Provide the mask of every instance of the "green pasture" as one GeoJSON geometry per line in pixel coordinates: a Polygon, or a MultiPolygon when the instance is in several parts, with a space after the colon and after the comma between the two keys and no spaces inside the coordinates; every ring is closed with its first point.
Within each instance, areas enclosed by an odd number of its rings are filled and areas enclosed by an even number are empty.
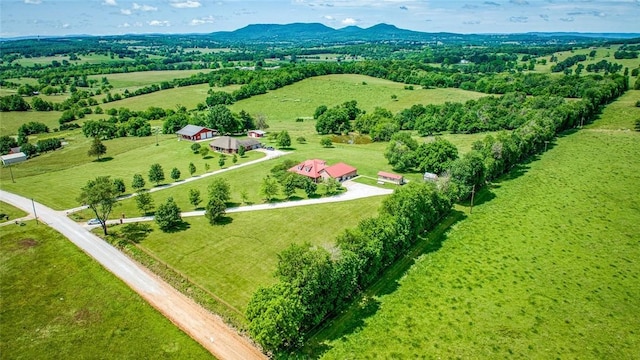
{"type": "MultiPolygon", "coordinates": [[[[12,220],[18,218],[23,217],[27,215],[27,213],[11,205],[4,202],[0,201],[0,213],[9,216],[9,220],[12,220]]],[[[4,222],[5,220],[0,218],[0,222],[4,222]]]]}
{"type": "MultiPolygon", "coordinates": [[[[179,105],[185,106],[188,109],[194,109],[200,103],[206,103],[207,93],[210,88],[207,84],[194,85],[169,89],[156,92],[128,98],[100,105],[103,109],[118,108],[123,107],[138,111],[147,109],[150,107],[159,107],[165,109],[174,109],[179,105]]],[[[213,88],[217,91],[222,91],[231,92],[239,88],[239,85],[231,85],[220,88],[213,88]]],[[[95,97],[101,102],[105,95],[99,95],[95,97]]]]}
{"type": "Polygon", "coordinates": [[[472,214],[454,214],[454,225],[447,231],[432,236],[429,248],[404,275],[399,275],[391,282],[377,285],[377,291],[368,293],[364,300],[313,339],[314,351],[329,359],[360,358],[531,358],[632,359],[640,352],[640,278],[640,263],[640,198],[635,196],[640,179],[640,134],[635,132],[602,130],[632,122],[615,109],[627,106],[630,93],[609,107],[594,127],[561,136],[547,152],[534,161],[516,168],[503,179],[479,193],[472,214]]]}
{"type": "MultiPolygon", "coordinates": [[[[43,123],[48,126],[51,131],[60,126],[59,120],[63,112],[55,111],[44,112],[32,111],[21,112],[13,111],[11,112],[0,112],[0,135],[17,135],[18,128],[23,124],[31,121],[43,123]]],[[[106,115],[93,115],[77,121],[80,125],[85,120],[97,116],[106,117],[106,115]]],[[[29,137],[34,138],[39,135],[35,134],[29,137]]]]}
{"type": "Polygon", "coordinates": [[[123,73],[118,73],[99,75],[92,75],[88,76],[88,79],[94,79],[100,82],[103,77],[106,77],[110,84],[116,89],[121,88],[136,87],[154,84],[158,84],[164,81],[170,81],[179,78],[186,78],[199,73],[207,73],[212,70],[167,70],[165,71],[146,71],[123,73]]]}
{"type": "Polygon", "coordinates": [[[316,132],[312,118],[315,108],[321,105],[332,107],[351,100],[357,100],[359,108],[371,112],[377,107],[385,108],[396,113],[415,104],[440,104],[447,101],[454,102],[461,102],[486,96],[485,94],[457,89],[422,89],[417,85],[414,90],[404,90],[405,84],[361,75],[347,75],[342,74],[321,76],[306,79],[291,85],[237,102],[230,107],[233,111],[238,112],[244,110],[255,116],[264,113],[271,130],[277,131],[282,130],[309,132],[316,132]],[[304,118],[304,122],[294,122],[298,117],[304,118]],[[391,95],[396,95],[397,99],[392,99],[391,95]]]}
{"type": "Polygon", "coordinates": [[[111,59],[110,56],[94,54],[87,55],[80,55],[78,60],[70,61],[68,55],[61,55],[26,58],[21,58],[14,61],[13,64],[19,64],[20,66],[29,67],[33,66],[37,64],[42,65],[50,65],[55,60],[61,63],[65,60],[72,64],[82,64],[86,63],[95,64],[111,62],[123,62],[121,61],[130,62],[134,60],[130,58],[117,58],[111,59]]]}
{"type": "Polygon", "coordinates": [[[19,359],[99,358],[104,359],[142,358],[171,359],[210,359],[212,355],[185,334],[143,300],[126,285],[103,268],[58,233],[43,225],[36,225],[34,221],[28,221],[25,226],[5,226],[0,233],[0,282],[1,302],[0,351],[2,358],[19,359]]]}
{"type": "Polygon", "coordinates": [[[599,116],[598,120],[585,126],[586,129],[590,129],[595,131],[600,130],[620,130],[633,131],[634,127],[634,121],[640,118],[640,107],[635,106],[636,102],[640,100],[640,90],[629,90],[615,102],[607,106],[599,116]]]}
{"type": "MultiPolygon", "coordinates": [[[[590,64],[594,64],[602,60],[606,60],[613,63],[618,63],[624,66],[621,72],[622,74],[626,66],[630,70],[640,67],[640,59],[615,59],[614,55],[615,51],[619,49],[621,45],[610,45],[612,46],[604,47],[578,49],[571,51],[565,51],[554,53],[558,59],[558,62],[562,61],[574,55],[587,55],[587,60],[579,63],[584,65],[585,67],[590,64]],[[596,50],[596,55],[593,59],[588,56],[592,50],[596,50]]],[[[535,71],[538,72],[551,73],[551,67],[557,63],[550,63],[550,56],[545,56],[547,63],[544,65],[536,64],[535,71]]],[[[582,73],[584,75],[589,73],[585,69],[582,73]]],[[[575,71],[577,64],[572,67],[575,71]]]]}
{"type": "MultiPolygon", "coordinates": [[[[243,313],[252,293],[260,286],[268,285],[275,281],[273,276],[277,263],[277,254],[293,243],[299,244],[309,242],[317,246],[332,247],[337,234],[344,229],[354,227],[363,219],[375,215],[384,197],[372,197],[347,202],[228,214],[228,224],[211,226],[205,217],[191,217],[183,219],[189,224],[187,230],[174,233],[163,233],[152,222],[153,231],[148,238],[142,241],[140,246],[147,250],[200,286],[211,292],[243,313]]],[[[120,229],[117,225],[114,230],[120,229]]]]}
{"type": "MultiPolygon", "coordinates": [[[[190,148],[191,142],[177,141],[174,135],[161,135],[159,146],[155,146],[156,140],[154,136],[139,138],[122,138],[104,141],[107,148],[107,153],[101,162],[87,155],[91,140],[78,133],[75,138],[67,138],[69,145],[62,149],[39,156],[12,167],[16,183],[11,183],[9,172],[2,168],[1,177],[4,189],[32,198],[54,208],[63,209],[75,207],[79,205],[75,199],[79,193],[80,188],[86,184],[87,180],[103,175],[109,175],[113,178],[122,178],[130,191],[131,179],[135,173],[140,173],[146,178],[151,164],[159,162],[165,171],[166,182],[172,182],[169,171],[176,166],[182,173],[181,179],[189,177],[188,166],[189,162],[193,162],[197,169],[196,174],[203,174],[206,162],[210,162],[211,169],[217,168],[217,158],[204,159],[199,155],[193,154],[190,148]]],[[[263,154],[257,153],[241,160],[246,161],[263,154]]],[[[231,163],[230,157],[227,163],[231,163]]]]}

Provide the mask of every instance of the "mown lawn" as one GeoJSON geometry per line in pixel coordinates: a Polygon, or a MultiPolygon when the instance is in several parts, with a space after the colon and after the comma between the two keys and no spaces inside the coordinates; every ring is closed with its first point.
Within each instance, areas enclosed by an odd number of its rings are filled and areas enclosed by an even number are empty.
{"type": "MultiPolygon", "coordinates": [[[[27,213],[11,205],[4,202],[0,201],[0,213],[8,216],[10,221],[11,220],[25,216],[28,214],[27,213]]],[[[4,219],[0,219],[0,222],[4,222],[6,220],[4,219]]]]}
{"type": "Polygon", "coordinates": [[[0,290],[2,294],[0,310],[0,352],[5,359],[42,359],[81,358],[120,359],[128,358],[179,359],[211,359],[212,355],[185,334],[143,300],[122,282],[109,273],[55,231],[41,224],[30,221],[24,226],[5,226],[0,233],[0,290]]]}
{"type": "MultiPolygon", "coordinates": [[[[318,334],[311,343],[321,342],[311,352],[329,359],[360,358],[529,358],[632,359],[640,352],[640,263],[640,198],[635,196],[640,180],[640,133],[625,131],[603,131],[599,129],[585,129],[573,134],[565,134],[540,159],[515,170],[504,179],[481,193],[474,211],[434,241],[433,251],[422,255],[404,276],[381,292],[372,294],[358,309],[349,309],[366,315],[344,322],[348,317],[337,319],[334,326],[318,334]],[[341,336],[331,334],[336,327],[346,329],[341,336]]],[[[632,121],[618,117],[634,93],[628,93],[619,101],[611,105],[593,127],[605,127],[632,121]]]]}
{"type": "MultiPolygon", "coordinates": [[[[211,169],[218,168],[217,158],[204,159],[199,155],[193,154],[190,148],[191,142],[177,141],[173,134],[160,137],[159,146],[155,146],[156,142],[155,137],[131,138],[122,138],[104,141],[108,151],[101,162],[86,155],[91,141],[78,133],[74,139],[66,139],[74,144],[59,150],[42,155],[12,167],[16,182],[11,184],[9,172],[3,169],[0,174],[6,190],[30,197],[56,209],[64,209],[78,206],[76,199],[81,187],[90,179],[105,175],[124,180],[129,192],[133,175],[138,172],[148,181],[147,174],[152,163],[159,163],[163,168],[166,180],[162,183],[173,182],[170,176],[171,169],[176,166],[181,172],[181,179],[189,178],[188,165],[192,161],[197,169],[196,174],[205,173],[205,163],[210,163],[211,169]]],[[[263,153],[253,153],[240,161],[242,162],[261,157],[263,153]]],[[[232,164],[229,157],[226,164],[232,164]]],[[[149,187],[156,184],[148,184],[149,187]]]]}
{"type": "MultiPolygon", "coordinates": [[[[355,227],[360,220],[375,215],[384,197],[379,196],[345,202],[269,210],[227,214],[227,224],[212,226],[205,217],[192,217],[183,219],[190,225],[187,230],[171,233],[163,233],[152,223],[153,232],[140,245],[196,283],[232,305],[243,313],[252,294],[260,286],[268,285],[275,280],[273,276],[278,259],[277,254],[293,243],[300,244],[306,242],[319,246],[332,247],[336,236],[344,229],[355,227]]],[[[112,229],[118,231],[119,225],[112,229]]]]}

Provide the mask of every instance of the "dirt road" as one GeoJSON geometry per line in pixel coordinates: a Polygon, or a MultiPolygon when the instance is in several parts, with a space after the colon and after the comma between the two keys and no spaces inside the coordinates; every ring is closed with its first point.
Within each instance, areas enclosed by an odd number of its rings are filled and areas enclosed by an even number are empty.
{"type": "MultiPolygon", "coordinates": [[[[104,241],[65,216],[64,212],[58,212],[35,202],[35,211],[38,219],[61,233],[81,249],[122,280],[165,316],[218,358],[223,359],[266,359],[265,355],[260,352],[253,344],[225,324],[220,317],[210,313],[138,264],[104,241]]],[[[0,190],[0,200],[33,214],[32,200],[5,191],[0,190]]]]}

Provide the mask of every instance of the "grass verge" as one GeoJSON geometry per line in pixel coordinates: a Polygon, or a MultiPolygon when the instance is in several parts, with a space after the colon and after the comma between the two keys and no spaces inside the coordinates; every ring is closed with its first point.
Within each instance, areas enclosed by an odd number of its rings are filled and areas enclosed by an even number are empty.
{"type": "Polygon", "coordinates": [[[0,328],[0,352],[3,358],[24,359],[94,358],[109,359],[137,358],[192,359],[211,359],[211,354],[177,328],[119,280],[105,270],[52,229],[29,220],[25,226],[15,226],[3,227],[0,236],[0,290],[2,294],[0,310],[2,321],[0,328]]]}

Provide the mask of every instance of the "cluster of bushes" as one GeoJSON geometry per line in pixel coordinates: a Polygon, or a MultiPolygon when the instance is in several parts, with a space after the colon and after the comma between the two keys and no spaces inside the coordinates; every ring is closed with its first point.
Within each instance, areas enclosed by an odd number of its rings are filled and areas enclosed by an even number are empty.
{"type": "Polygon", "coordinates": [[[247,317],[250,321],[249,332],[267,350],[276,351],[301,345],[306,333],[348,303],[360,290],[365,288],[427,231],[433,228],[451,208],[451,200],[432,185],[412,183],[397,191],[385,200],[377,217],[362,221],[357,228],[346,231],[338,237],[334,248],[327,249],[306,244],[292,245],[280,254],[276,274],[278,282],[272,286],[260,288],[252,297],[247,309],[247,317]]]}
{"type": "Polygon", "coordinates": [[[571,56],[564,60],[552,66],[551,69],[552,72],[561,72],[568,68],[572,67],[574,65],[579,62],[585,61],[588,57],[585,55],[581,54],[579,55],[575,55],[571,56]]]}
{"type": "Polygon", "coordinates": [[[31,107],[20,95],[14,94],[12,95],[4,96],[0,97],[0,111],[4,112],[13,111],[28,111],[31,107]]]}

